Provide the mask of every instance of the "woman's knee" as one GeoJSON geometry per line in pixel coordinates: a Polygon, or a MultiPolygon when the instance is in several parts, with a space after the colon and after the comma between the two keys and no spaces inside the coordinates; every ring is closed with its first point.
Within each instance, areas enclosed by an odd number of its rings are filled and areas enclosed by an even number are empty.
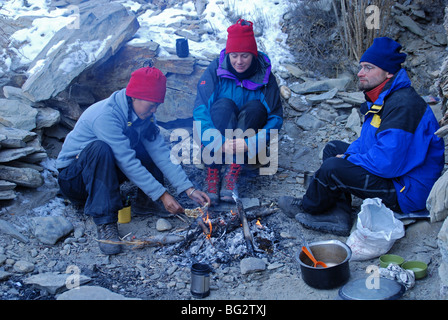
{"type": "Polygon", "coordinates": [[[91,163],[100,163],[107,164],[105,163],[115,164],[115,157],[112,148],[106,143],[103,141],[97,140],[92,142],[82,151],[80,155],[80,159],[85,159],[91,163]]]}
{"type": "Polygon", "coordinates": [[[265,106],[258,100],[252,100],[248,102],[241,108],[240,112],[244,112],[253,114],[254,113],[261,117],[267,117],[267,111],[265,106]]]}
{"type": "Polygon", "coordinates": [[[236,113],[238,112],[238,108],[234,101],[228,98],[220,98],[211,105],[210,110],[211,114],[218,113],[236,113]]]}

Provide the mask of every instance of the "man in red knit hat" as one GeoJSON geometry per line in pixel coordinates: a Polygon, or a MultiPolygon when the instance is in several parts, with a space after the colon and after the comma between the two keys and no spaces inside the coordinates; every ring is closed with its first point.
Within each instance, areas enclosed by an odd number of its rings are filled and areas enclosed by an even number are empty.
{"type": "MultiPolygon", "coordinates": [[[[160,104],[164,102],[166,90],[166,78],[160,70],[152,67],[144,67],[133,72],[126,88],[115,92],[108,98],[92,105],[82,114],[74,128],[67,136],[56,162],[59,173],[58,181],[63,195],[75,203],[84,204],[84,213],[92,217],[97,227],[98,239],[119,241],[117,221],[117,213],[123,206],[120,191],[120,183],[128,179],[154,201],[160,200],[167,211],[174,214],[184,211],[182,207],[163,185],[165,177],[179,193],[185,192],[189,198],[203,205],[210,202],[209,197],[201,191],[196,189],[186,175],[181,166],[172,163],[170,159],[170,150],[159,133],[154,114],[160,104]]],[[[105,254],[118,254],[122,246],[99,242],[100,250],[105,254]]]]}
{"type": "Polygon", "coordinates": [[[199,81],[193,116],[196,124],[200,124],[201,145],[215,156],[214,150],[219,150],[224,155],[211,164],[207,163],[207,193],[211,199],[213,204],[217,204],[219,200],[229,202],[234,201],[233,197],[238,196],[237,189],[237,184],[243,165],[248,163],[248,159],[255,159],[260,153],[259,140],[263,139],[266,144],[270,139],[271,130],[279,130],[283,122],[283,114],[279,90],[275,77],[271,72],[271,63],[267,55],[258,50],[254,34],[252,22],[240,19],[236,23],[228,28],[228,36],[226,48],[222,50],[219,57],[211,63],[199,81]],[[220,138],[210,141],[205,139],[208,135],[206,130],[217,130],[220,138]],[[252,132],[252,135],[237,135],[230,137],[225,134],[229,130],[235,132],[252,132]],[[244,154],[243,162],[239,162],[238,154],[244,154]],[[221,176],[222,163],[226,163],[223,172],[221,176]]]}

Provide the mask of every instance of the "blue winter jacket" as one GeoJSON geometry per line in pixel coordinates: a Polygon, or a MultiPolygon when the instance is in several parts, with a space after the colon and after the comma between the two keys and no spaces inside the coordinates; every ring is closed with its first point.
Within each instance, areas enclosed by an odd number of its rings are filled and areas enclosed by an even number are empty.
{"type": "Polygon", "coordinates": [[[401,69],[385,86],[376,101],[363,103],[360,110],[365,116],[365,118],[360,137],[352,143],[345,153],[347,160],[366,169],[373,174],[384,178],[393,180],[397,193],[398,201],[401,209],[404,213],[408,213],[425,210],[427,198],[435,181],[439,178],[444,165],[444,141],[433,134],[440,128],[432,110],[413,88],[405,70],[401,69]]]}
{"type": "MultiPolygon", "coordinates": [[[[201,143],[205,146],[212,142],[204,139],[204,132],[208,129],[216,129],[212,121],[210,113],[210,108],[216,100],[223,98],[228,98],[234,101],[236,105],[240,108],[249,101],[254,100],[260,100],[268,112],[267,124],[263,127],[266,131],[261,131],[254,136],[246,139],[249,149],[248,153],[251,158],[258,153],[257,147],[259,139],[265,139],[266,143],[270,141],[270,130],[275,129],[280,130],[283,123],[283,112],[281,103],[279,89],[275,77],[271,72],[271,63],[267,55],[258,51],[258,57],[259,67],[257,72],[251,77],[240,81],[230,70],[225,49],[220,52],[220,57],[213,61],[204,72],[198,84],[197,93],[193,115],[195,121],[200,121],[201,125],[201,143]]],[[[218,142],[217,149],[226,141],[224,135],[221,141],[218,142]]]]}

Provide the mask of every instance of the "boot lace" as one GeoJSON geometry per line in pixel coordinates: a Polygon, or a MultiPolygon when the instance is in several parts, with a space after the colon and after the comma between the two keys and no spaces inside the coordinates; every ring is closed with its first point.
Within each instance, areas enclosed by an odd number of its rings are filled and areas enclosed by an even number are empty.
{"type": "Polygon", "coordinates": [[[226,188],[229,190],[233,190],[238,179],[241,169],[241,165],[237,164],[232,164],[231,163],[230,168],[225,177],[226,181],[226,188]]]}
{"type": "Polygon", "coordinates": [[[118,232],[117,225],[113,223],[109,224],[101,225],[99,229],[100,231],[100,238],[104,240],[107,240],[118,239],[118,232]]]}
{"type": "Polygon", "coordinates": [[[219,171],[218,169],[208,168],[208,171],[206,181],[208,186],[207,187],[208,192],[211,193],[217,193],[217,185],[219,182],[219,171]]]}

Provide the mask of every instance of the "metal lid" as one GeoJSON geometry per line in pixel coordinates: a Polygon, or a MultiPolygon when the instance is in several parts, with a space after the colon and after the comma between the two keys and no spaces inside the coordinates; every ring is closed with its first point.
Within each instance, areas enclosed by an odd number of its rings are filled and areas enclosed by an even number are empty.
{"type": "Polygon", "coordinates": [[[371,284],[369,280],[365,278],[363,278],[351,281],[343,286],[339,291],[339,295],[342,299],[347,300],[394,300],[398,299],[403,295],[406,290],[404,286],[396,281],[385,278],[379,277],[378,280],[379,280],[377,285],[371,284]]]}

